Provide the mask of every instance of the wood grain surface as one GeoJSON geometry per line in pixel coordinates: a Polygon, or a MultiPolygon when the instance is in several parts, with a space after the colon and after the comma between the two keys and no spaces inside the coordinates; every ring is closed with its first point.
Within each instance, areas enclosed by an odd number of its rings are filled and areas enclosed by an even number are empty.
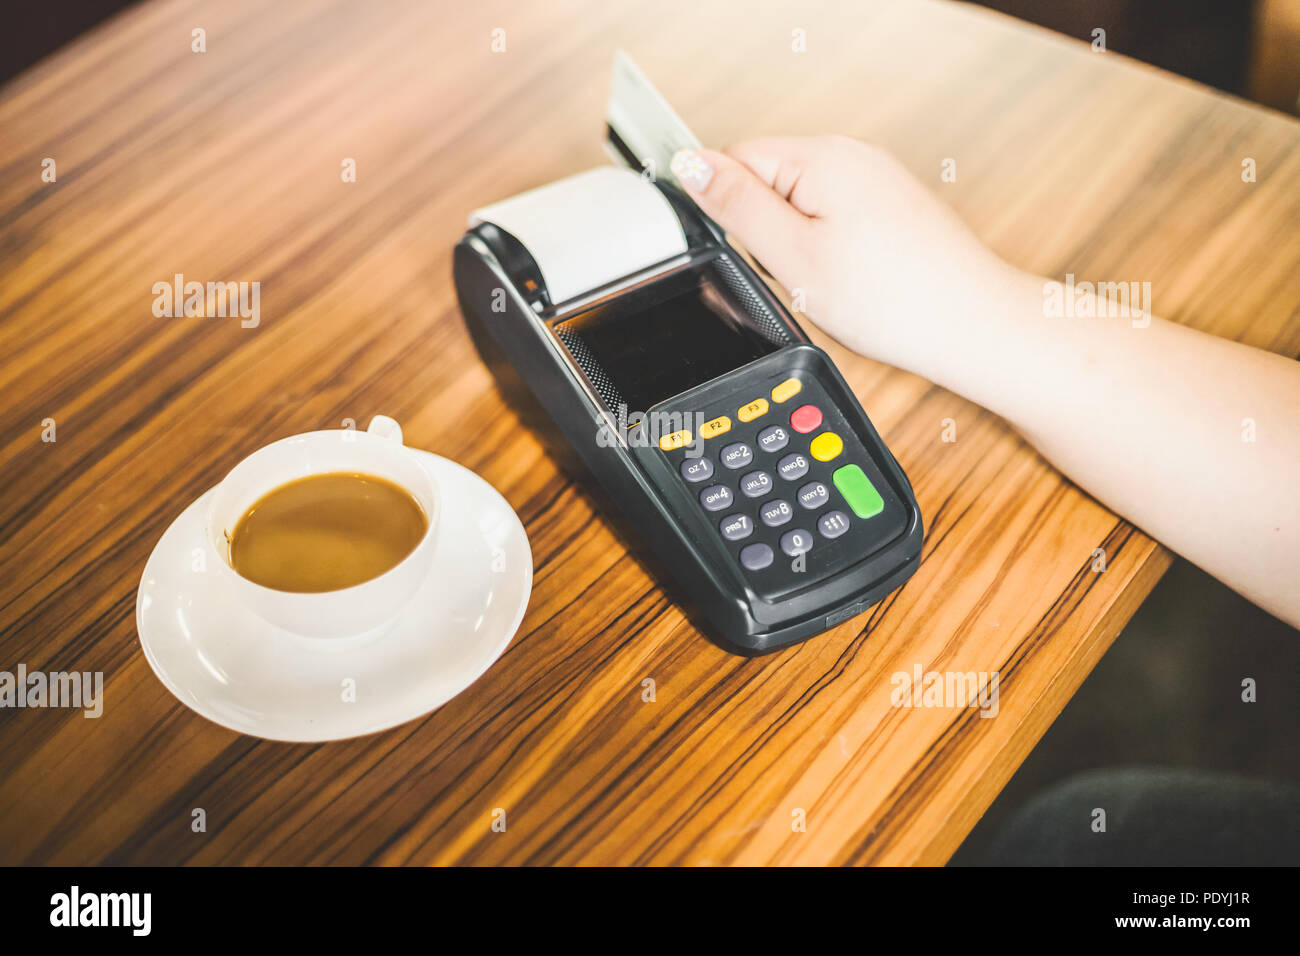
{"type": "Polygon", "coordinates": [[[921,568],[907,586],[867,613],[797,648],[753,661],[727,655],[700,635],[636,552],[592,484],[570,469],[527,410],[507,402],[468,336],[450,281],[450,253],[472,207],[607,161],[600,147],[611,53],[625,47],[708,144],[766,133],[846,132],[889,146],[1010,262],[1048,275],[1152,281],[1155,311],[1174,320],[1293,356],[1300,352],[1300,127],[1294,121],[973,7],[924,3],[731,4],[702,2],[392,3],[151,0],[111,20],[10,83],[0,94],[0,669],[103,671],[106,701],[98,721],[69,710],[0,710],[0,863],[943,863],[956,848],[1167,567],[1170,555],[1063,479],[998,419],[925,381],[827,346],[913,482],[928,528],[921,568]],[[537,576],[527,617],[507,653],[469,690],[429,716],[376,736],[317,746],[277,744],[235,734],[196,716],[168,693],[143,659],[134,624],[135,589],[153,544],[184,507],[264,442],[381,412],[399,419],[409,442],[472,467],[510,500],[529,532],[537,576]],[[155,318],[151,286],[178,273],[197,280],[261,282],[261,324],[252,330],[229,318],[155,318]],[[891,674],[922,670],[1000,672],[999,710],[891,707],[891,674]],[[1258,182],[1242,183],[1242,158],[1256,159],[1258,182]],[[191,809],[207,811],[207,833],[191,832],[191,809]],[[939,182],[944,158],[957,160],[957,182],[939,182]],[[507,832],[491,831],[493,809],[508,811],[507,832]],[[195,27],[206,29],[207,52],[190,51],[195,27]],[[41,181],[43,158],[56,160],[57,182],[41,181]],[[341,181],[343,159],[356,159],[357,182],[341,181]],[[493,28],[505,29],[506,52],[491,52],[493,28]],[[43,420],[56,421],[57,442],[41,441],[43,420]],[[805,30],[807,52],[791,51],[793,30],[805,30]],[[959,440],[940,441],[949,417],[959,440]]]}

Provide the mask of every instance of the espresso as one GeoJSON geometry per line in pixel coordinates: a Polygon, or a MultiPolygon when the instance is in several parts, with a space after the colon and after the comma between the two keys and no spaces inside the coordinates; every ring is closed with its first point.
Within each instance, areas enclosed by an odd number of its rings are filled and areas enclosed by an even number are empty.
{"type": "Polygon", "coordinates": [[[404,489],[384,479],[370,475],[340,472],[308,476],[278,487],[257,500],[240,518],[229,538],[230,563],[236,572],[252,582],[280,591],[315,593],[355,586],[391,570],[414,550],[428,529],[428,519],[419,503],[404,489]]]}

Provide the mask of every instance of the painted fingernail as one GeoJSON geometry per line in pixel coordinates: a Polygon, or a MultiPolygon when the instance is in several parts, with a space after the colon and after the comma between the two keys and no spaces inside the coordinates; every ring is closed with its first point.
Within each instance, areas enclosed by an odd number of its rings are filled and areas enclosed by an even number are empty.
{"type": "Polygon", "coordinates": [[[672,159],[670,165],[673,173],[684,186],[693,191],[701,191],[705,189],[713,176],[714,170],[709,164],[697,151],[690,149],[677,150],[672,159]]]}

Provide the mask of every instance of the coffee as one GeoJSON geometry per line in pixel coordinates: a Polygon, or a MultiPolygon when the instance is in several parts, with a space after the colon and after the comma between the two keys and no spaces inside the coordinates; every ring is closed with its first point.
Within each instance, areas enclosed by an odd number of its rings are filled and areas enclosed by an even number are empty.
{"type": "Polygon", "coordinates": [[[257,584],[285,592],[313,593],[352,587],[376,577],[395,567],[414,550],[428,530],[428,518],[418,502],[406,490],[382,478],[366,474],[338,472],[310,475],[273,489],[247,509],[228,538],[230,564],[238,574],[257,584]]]}

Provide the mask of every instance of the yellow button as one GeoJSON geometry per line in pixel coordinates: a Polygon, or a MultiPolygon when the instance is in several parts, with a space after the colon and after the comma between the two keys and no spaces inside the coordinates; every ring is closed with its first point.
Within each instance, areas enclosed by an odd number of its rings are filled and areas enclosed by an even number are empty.
{"type": "Polygon", "coordinates": [[[743,422],[748,422],[766,413],[769,407],[768,403],[766,399],[759,398],[751,402],[739,409],[738,413],[738,418],[743,422]]]}
{"type": "Polygon", "coordinates": [[[700,436],[705,439],[715,437],[729,431],[731,424],[730,419],[726,416],[721,416],[701,425],[700,430],[700,436]]]}
{"type": "Polygon", "coordinates": [[[784,402],[798,394],[801,390],[801,382],[795,378],[790,378],[779,384],[771,390],[771,396],[774,401],[778,403],[784,402]]]}
{"type": "Polygon", "coordinates": [[[680,430],[669,434],[661,436],[659,440],[659,447],[665,451],[669,451],[681,448],[690,444],[692,440],[692,433],[688,430],[680,430]]]}
{"type": "Polygon", "coordinates": [[[830,432],[824,432],[813,439],[810,445],[810,454],[819,461],[829,461],[840,455],[843,450],[843,441],[837,434],[830,432]]]}

